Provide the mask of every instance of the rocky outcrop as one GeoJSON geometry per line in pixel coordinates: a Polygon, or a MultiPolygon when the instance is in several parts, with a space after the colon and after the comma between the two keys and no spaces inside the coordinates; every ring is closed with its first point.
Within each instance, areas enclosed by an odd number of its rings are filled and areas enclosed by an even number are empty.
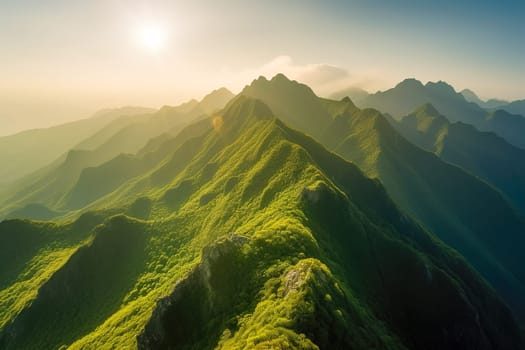
{"type": "Polygon", "coordinates": [[[177,282],[171,294],[159,300],[155,309],[149,321],[137,339],[138,349],[155,349],[180,348],[190,344],[213,325],[214,317],[231,311],[238,298],[241,286],[239,280],[246,280],[248,270],[243,260],[242,247],[249,239],[241,235],[233,234],[203,249],[201,263],[194,268],[185,278],[177,282]]]}

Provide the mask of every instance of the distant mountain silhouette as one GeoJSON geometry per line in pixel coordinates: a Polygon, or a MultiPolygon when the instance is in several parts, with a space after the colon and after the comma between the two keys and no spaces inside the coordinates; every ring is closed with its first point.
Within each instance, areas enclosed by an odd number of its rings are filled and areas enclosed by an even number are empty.
{"type": "Polygon", "coordinates": [[[97,113],[93,117],[56,126],[44,129],[36,129],[24,131],[13,135],[0,137],[0,178],[0,182],[8,183],[27,175],[40,168],[47,165],[68,150],[76,145],[80,141],[90,136],[104,127],[117,118],[128,115],[130,116],[151,113],[151,109],[136,107],[125,107],[120,109],[105,110],[97,113]]]}
{"type": "Polygon", "coordinates": [[[361,101],[357,106],[364,107],[371,107],[390,114],[398,119],[410,113],[423,104],[430,103],[435,107],[452,122],[460,121],[474,126],[480,131],[494,131],[514,145],[525,149],[525,118],[505,112],[496,112],[495,115],[472,102],[468,102],[462,94],[455,91],[453,87],[442,81],[436,83],[430,82],[424,85],[416,79],[406,79],[391,89],[370,95],[361,101]]]}
{"type": "Polygon", "coordinates": [[[490,99],[486,101],[481,100],[472,90],[468,89],[465,89],[460,92],[465,98],[468,102],[472,102],[485,109],[490,110],[498,108],[504,108],[504,106],[508,105],[509,102],[507,101],[502,100],[498,99],[490,99]]]}
{"type": "Polygon", "coordinates": [[[522,116],[525,116],[525,100],[516,100],[518,101],[514,101],[503,107],[502,108],[508,112],[514,114],[518,114],[522,116]]]}
{"type": "MultiPolygon", "coordinates": [[[[128,115],[117,117],[100,129],[74,146],[51,163],[28,176],[24,177],[4,188],[0,197],[0,219],[12,211],[31,204],[44,202],[53,206],[60,206],[66,191],[74,184],[85,169],[98,166],[122,154],[134,154],[147,146],[148,142],[157,137],[171,138],[189,123],[197,119],[209,116],[206,111],[214,112],[224,107],[233,95],[225,89],[219,89],[205,96],[201,102],[191,101],[176,107],[164,106],[158,112],[142,115],[128,115]]],[[[123,176],[133,176],[132,156],[122,156],[120,166],[117,171],[123,172],[123,176]]],[[[86,196],[97,196],[97,194],[87,189],[86,196]]],[[[31,213],[29,210],[22,213],[31,213]]],[[[100,181],[105,182],[102,177],[100,181]]]]}

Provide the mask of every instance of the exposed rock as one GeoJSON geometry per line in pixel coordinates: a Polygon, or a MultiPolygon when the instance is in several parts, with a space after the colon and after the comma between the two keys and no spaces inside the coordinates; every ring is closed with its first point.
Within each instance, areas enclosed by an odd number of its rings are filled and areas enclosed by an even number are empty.
{"type": "Polygon", "coordinates": [[[155,309],[149,321],[137,339],[138,349],[154,349],[177,348],[189,344],[202,333],[203,329],[214,316],[231,310],[236,301],[239,288],[238,282],[246,270],[242,261],[241,247],[250,239],[235,233],[203,249],[201,263],[194,268],[186,277],[177,282],[171,294],[159,300],[155,309]]]}

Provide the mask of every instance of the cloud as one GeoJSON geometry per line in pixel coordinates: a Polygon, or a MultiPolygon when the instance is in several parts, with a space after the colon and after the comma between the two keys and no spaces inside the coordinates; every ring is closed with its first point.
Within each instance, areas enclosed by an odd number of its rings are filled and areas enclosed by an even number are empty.
{"type": "Polygon", "coordinates": [[[245,70],[237,74],[227,73],[235,82],[232,82],[236,89],[239,89],[247,83],[259,76],[263,76],[270,78],[279,73],[283,73],[289,78],[308,85],[320,96],[327,96],[333,93],[349,87],[358,86],[362,88],[370,88],[378,79],[378,74],[372,71],[356,74],[352,74],[345,68],[326,63],[297,64],[291,57],[286,55],[281,55],[258,67],[251,69],[245,70]]]}

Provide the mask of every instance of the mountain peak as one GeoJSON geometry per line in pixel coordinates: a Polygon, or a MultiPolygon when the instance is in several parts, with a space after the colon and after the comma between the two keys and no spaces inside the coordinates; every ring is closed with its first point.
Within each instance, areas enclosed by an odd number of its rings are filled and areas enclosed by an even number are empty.
{"type": "Polygon", "coordinates": [[[270,80],[273,81],[279,81],[292,82],[291,80],[282,73],[278,73],[270,80]]]}
{"type": "Polygon", "coordinates": [[[251,84],[246,86],[241,93],[244,94],[251,90],[274,88],[282,90],[282,93],[301,90],[308,91],[312,94],[315,94],[308,86],[300,83],[287,77],[282,73],[278,73],[269,80],[265,76],[260,76],[257,79],[253,80],[251,84]]]}
{"type": "Polygon", "coordinates": [[[234,96],[234,95],[231,91],[224,87],[220,87],[220,88],[214,90],[205,96],[201,101],[202,102],[206,99],[215,96],[221,96],[225,95],[230,96],[234,96]]]}
{"type": "Polygon", "coordinates": [[[414,89],[423,87],[423,84],[418,80],[414,78],[407,78],[402,81],[395,86],[396,89],[399,88],[414,89]]]}
{"type": "Polygon", "coordinates": [[[224,87],[215,90],[208,94],[200,101],[199,105],[205,112],[210,113],[215,112],[215,111],[223,108],[229,101],[233,99],[235,95],[230,91],[224,87]]]}
{"type": "Polygon", "coordinates": [[[257,119],[268,119],[273,117],[273,113],[269,107],[265,103],[258,99],[249,97],[244,95],[239,95],[230,102],[225,108],[224,115],[224,119],[231,119],[240,117],[244,118],[249,117],[253,117],[257,119]]]}
{"type": "Polygon", "coordinates": [[[455,90],[451,85],[446,82],[439,80],[441,81],[435,82],[430,82],[429,80],[425,86],[426,88],[435,90],[436,91],[441,93],[450,94],[457,94],[455,90]]]}
{"type": "Polygon", "coordinates": [[[468,102],[477,102],[482,101],[477,94],[473,91],[469,89],[463,89],[463,90],[459,92],[463,95],[468,102]]]}

